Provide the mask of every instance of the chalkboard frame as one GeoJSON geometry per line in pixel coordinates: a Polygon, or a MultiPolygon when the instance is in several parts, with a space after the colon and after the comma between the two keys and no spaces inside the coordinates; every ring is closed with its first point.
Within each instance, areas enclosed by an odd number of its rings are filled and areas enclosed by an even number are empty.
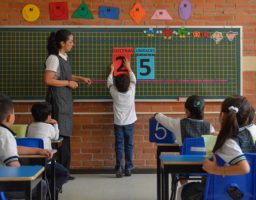
{"type": "MultiPolygon", "coordinates": [[[[147,29],[151,28],[155,29],[168,28],[178,29],[182,27],[180,26],[32,26],[34,27],[28,26],[2,26],[0,29],[26,28],[33,29],[41,28],[54,29],[66,28],[69,29],[78,29],[83,28],[81,29],[100,28],[142,28],[146,30],[147,29]]],[[[238,94],[242,95],[242,82],[243,84],[242,75],[242,64],[243,42],[242,44],[243,38],[243,27],[241,26],[187,26],[184,28],[217,28],[215,29],[221,28],[230,29],[237,28],[241,31],[239,32],[240,40],[240,89],[240,93],[238,94]]],[[[179,101],[178,96],[177,98],[167,99],[169,98],[159,99],[136,99],[137,102],[166,102],[179,101]]],[[[80,102],[107,102],[112,101],[110,96],[109,98],[105,99],[85,99],[75,98],[75,101],[80,102]]],[[[38,98],[34,99],[30,97],[28,98],[20,99],[16,99],[14,98],[15,101],[20,102],[28,102],[41,101],[44,99],[42,98],[38,98]]],[[[219,98],[207,99],[206,97],[206,101],[211,101],[215,102],[217,101],[221,101],[225,98],[219,98]]]]}

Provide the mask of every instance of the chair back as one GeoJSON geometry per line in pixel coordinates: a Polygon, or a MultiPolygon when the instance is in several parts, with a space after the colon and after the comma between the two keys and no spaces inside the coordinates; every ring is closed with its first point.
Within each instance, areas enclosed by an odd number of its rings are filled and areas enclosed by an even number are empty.
{"type": "Polygon", "coordinates": [[[181,154],[186,155],[206,155],[206,152],[204,140],[202,137],[197,137],[199,138],[185,138],[184,142],[183,142],[181,154]]]}
{"type": "Polygon", "coordinates": [[[43,139],[37,138],[16,138],[17,147],[18,146],[24,146],[28,147],[41,148],[43,149],[44,148],[44,144],[43,139]]]}
{"type": "Polygon", "coordinates": [[[0,192],[0,200],[7,200],[6,196],[5,196],[4,192],[0,192]]]}
{"type": "Polygon", "coordinates": [[[206,150],[206,154],[208,155],[212,155],[212,151],[215,145],[217,138],[217,136],[215,135],[202,135],[202,136],[204,140],[206,150]]]}
{"type": "Polygon", "coordinates": [[[176,137],[175,133],[172,132],[164,127],[164,126],[157,122],[155,118],[153,117],[149,119],[149,141],[151,142],[169,144],[174,144],[176,141],[176,137]]]}
{"type": "Polygon", "coordinates": [[[10,127],[11,129],[14,133],[15,133],[17,138],[22,138],[26,137],[27,129],[28,125],[26,124],[14,124],[10,127]]]}
{"type": "MultiPolygon", "coordinates": [[[[247,200],[253,200],[255,199],[256,191],[255,185],[256,181],[256,154],[254,153],[246,153],[245,155],[250,166],[250,172],[246,174],[242,175],[232,176],[222,176],[210,174],[207,175],[207,179],[206,184],[204,195],[204,200],[217,200],[221,199],[230,200],[236,199],[247,200]]],[[[221,163],[218,160],[217,161],[217,163],[221,163]]],[[[217,159],[220,159],[218,156],[217,159]]]]}

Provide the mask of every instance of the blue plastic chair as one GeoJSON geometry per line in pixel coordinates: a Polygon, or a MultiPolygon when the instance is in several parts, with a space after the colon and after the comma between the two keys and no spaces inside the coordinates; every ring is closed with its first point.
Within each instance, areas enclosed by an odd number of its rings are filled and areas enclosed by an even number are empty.
{"type": "MultiPolygon", "coordinates": [[[[204,194],[204,200],[217,200],[221,199],[230,200],[234,199],[249,200],[254,200],[256,199],[255,194],[256,196],[256,184],[255,186],[256,180],[256,154],[254,153],[246,153],[245,155],[250,166],[250,173],[244,175],[232,176],[224,176],[208,174],[207,177],[206,186],[204,194]],[[236,196],[232,198],[231,196],[232,194],[236,196]]],[[[217,162],[219,166],[223,165],[223,160],[222,162],[218,156],[217,158],[217,162]]]]}
{"type": "Polygon", "coordinates": [[[5,196],[4,192],[0,192],[0,200],[7,200],[6,196],[5,196]]]}
{"type": "MultiPolygon", "coordinates": [[[[202,137],[199,137],[195,138],[185,138],[185,139],[182,146],[181,153],[183,155],[206,155],[206,150],[204,140],[202,137]]],[[[204,173],[200,174],[190,174],[190,176],[205,176],[206,174],[207,173],[204,173]]],[[[190,178],[188,179],[197,180],[201,180],[201,178],[190,178]]]]}
{"type": "Polygon", "coordinates": [[[206,150],[204,140],[202,137],[197,137],[199,138],[185,138],[185,139],[182,146],[181,154],[184,155],[206,155],[206,150]]]}
{"type": "Polygon", "coordinates": [[[18,146],[24,146],[28,147],[41,148],[43,149],[44,148],[44,144],[42,139],[38,138],[16,138],[17,147],[18,146]]]}

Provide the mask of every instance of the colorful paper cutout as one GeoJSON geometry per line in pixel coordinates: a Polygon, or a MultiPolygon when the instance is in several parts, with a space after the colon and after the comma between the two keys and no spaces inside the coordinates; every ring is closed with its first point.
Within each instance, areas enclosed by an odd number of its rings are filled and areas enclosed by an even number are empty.
{"type": "Polygon", "coordinates": [[[144,17],[145,15],[145,11],[139,2],[137,2],[130,11],[130,13],[129,13],[131,17],[134,21],[135,23],[139,24],[144,17]]]}
{"type": "Polygon", "coordinates": [[[230,31],[226,33],[226,36],[227,38],[230,42],[233,41],[238,34],[239,33],[235,32],[230,31]]]}
{"type": "Polygon", "coordinates": [[[99,9],[99,18],[104,18],[115,19],[119,19],[119,8],[111,7],[100,6],[99,9]]]}
{"type": "Polygon", "coordinates": [[[164,39],[171,39],[173,34],[173,30],[166,28],[168,29],[163,30],[162,32],[164,36],[164,39]]]}
{"type": "Polygon", "coordinates": [[[94,18],[91,12],[85,2],[82,2],[76,11],[73,13],[72,18],[83,18],[90,19],[94,19],[94,18]]]}
{"type": "Polygon", "coordinates": [[[200,32],[193,32],[193,38],[200,38],[200,34],[201,36],[200,32]]]}
{"type": "Polygon", "coordinates": [[[177,31],[179,32],[177,33],[180,38],[186,38],[186,36],[190,35],[190,31],[189,33],[188,30],[184,28],[181,28],[177,31]]]}
{"type": "Polygon", "coordinates": [[[147,36],[148,37],[154,37],[156,35],[157,31],[156,32],[153,28],[149,28],[149,29],[144,31],[144,32],[147,36]]]}
{"type": "Polygon", "coordinates": [[[201,36],[202,38],[207,39],[209,36],[209,32],[201,32],[201,36]]]}
{"type": "Polygon", "coordinates": [[[29,22],[33,22],[35,21],[39,18],[40,14],[40,9],[34,4],[27,4],[27,6],[26,4],[22,10],[22,14],[24,19],[29,22]]]}
{"type": "Polygon", "coordinates": [[[131,59],[131,54],[135,53],[133,48],[114,48],[112,58],[112,63],[114,66],[114,76],[117,76],[123,74],[128,74],[128,72],[126,68],[124,67],[124,63],[125,59],[130,61],[131,59]]]}
{"type": "Polygon", "coordinates": [[[67,20],[68,18],[68,7],[67,2],[51,2],[50,4],[49,2],[50,12],[50,20],[67,20]]]}
{"type": "Polygon", "coordinates": [[[179,15],[182,20],[188,20],[190,17],[192,13],[192,6],[189,0],[182,0],[180,4],[179,5],[179,15]]]}
{"type": "Polygon", "coordinates": [[[215,42],[216,44],[221,43],[219,42],[223,39],[223,35],[222,32],[215,31],[217,32],[213,33],[212,38],[215,42]]]}
{"type": "Polygon", "coordinates": [[[167,10],[163,10],[157,9],[159,10],[156,10],[152,17],[151,18],[151,19],[164,20],[172,20],[172,18],[169,14],[167,10]]]}

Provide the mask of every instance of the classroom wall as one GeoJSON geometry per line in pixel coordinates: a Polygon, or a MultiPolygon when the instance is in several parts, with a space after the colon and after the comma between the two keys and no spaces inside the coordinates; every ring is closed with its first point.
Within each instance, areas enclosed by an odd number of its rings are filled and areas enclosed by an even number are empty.
{"type": "MultiPolygon", "coordinates": [[[[182,26],[194,25],[199,26],[209,25],[228,26],[243,25],[243,73],[243,93],[251,102],[256,108],[256,76],[255,72],[256,56],[256,0],[190,0],[193,7],[193,13],[191,18],[186,22],[179,19],[178,12],[178,7],[180,0],[143,0],[140,1],[146,12],[146,16],[140,25],[154,25],[158,26],[163,25],[169,26],[173,25],[182,26]],[[151,20],[151,17],[156,9],[166,9],[173,18],[173,21],[163,21],[151,20]]],[[[109,102],[85,103],[74,103],[75,108],[74,119],[74,130],[72,140],[72,169],[104,169],[113,168],[115,159],[114,151],[113,122],[112,104],[109,102]]],[[[85,0],[93,14],[95,19],[91,20],[85,19],[74,19],[70,17],[82,1],[80,0],[68,0],[69,12],[69,20],[61,21],[50,21],[48,3],[55,1],[44,0],[6,0],[0,2],[0,26],[13,25],[24,25],[34,26],[41,25],[45,26],[50,25],[136,25],[128,14],[135,1],[103,0],[85,0]],[[31,23],[24,21],[21,15],[21,11],[26,3],[34,3],[40,7],[41,15],[38,21],[31,23]],[[98,18],[98,6],[102,5],[119,7],[121,12],[119,20],[102,19],[98,18]]],[[[135,127],[134,142],[134,162],[136,168],[155,168],[155,145],[148,142],[148,119],[156,112],[163,112],[174,117],[184,117],[183,103],[179,102],[160,102],[148,103],[136,102],[136,108],[138,115],[138,120],[135,127]]],[[[29,113],[32,103],[15,103],[16,119],[16,123],[30,123],[32,120],[29,113]]],[[[220,109],[220,103],[217,102],[211,103],[206,103],[206,112],[205,116],[218,130],[218,113],[220,109]]],[[[62,1],[58,0],[56,2],[62,1]]]]}

